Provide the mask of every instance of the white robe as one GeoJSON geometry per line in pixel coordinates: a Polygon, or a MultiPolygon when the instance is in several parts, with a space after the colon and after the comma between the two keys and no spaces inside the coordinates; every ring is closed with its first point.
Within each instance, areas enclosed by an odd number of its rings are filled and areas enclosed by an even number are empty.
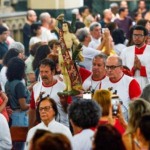
{"type": "Polygon", "coordinates": [[[69,128],[58,122],[53,119],[48,125],[47,127],[42,121],[40,124],[39,124],[35,126],[28,131],[26,142],[26,146],[25,150],[28,150],[30,146],[30,143],[35,133],[38,129],[42,129],[47,130],[53,133],[61,133],[65,135],[71,142],[72,138],[72,135],[69,129],[69,128]]]}
{"type": "MultiPolygon", "coordinates": [[[[135,73],[134,77],[138,82],[140,85],[142,90],[144,88],[146,84],[150,83],[150,47],[148,44],[145,49],[143,54],[142,55],[138,55],[136,56],[140,59],[142,66],[145,66],[147,75],[147,77],[140,76],[140,71],[137,70],[135,73]]],[[[132,46],[128,47],[124,49],[123,50],[121,54],[122,62],[123,60],[123,65],[127,66],[130,70],[132,69],[134,65],[135,51],[135,46],[132,46]]]]}

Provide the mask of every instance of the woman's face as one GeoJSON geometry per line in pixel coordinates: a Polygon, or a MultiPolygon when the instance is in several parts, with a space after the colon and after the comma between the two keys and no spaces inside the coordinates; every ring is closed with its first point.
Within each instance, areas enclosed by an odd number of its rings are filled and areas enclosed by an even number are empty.
{"type": "Polygon", "coordinates": [[[55,112],[53,108],[51,103],[47,100],[45,100],[41,102],[39,107],[39,111],[41,120],[45,123],[49,123],[50,121],[54,119],[55,115],[55,112]]]}

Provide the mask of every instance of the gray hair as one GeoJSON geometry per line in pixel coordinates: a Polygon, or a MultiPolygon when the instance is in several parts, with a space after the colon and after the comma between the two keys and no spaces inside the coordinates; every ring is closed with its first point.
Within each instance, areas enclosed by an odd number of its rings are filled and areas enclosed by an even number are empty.
{"type": "Polygon", "coordinates": [[[24,53],[25,52],[25,48],[23,44],[21,42],[17,42],[16,41],[12,42],[9,46],[9,49],[13,49],[12,48],[16,49],[18,53],[24,53]]]}
{"type": "Polygon", "coordinates": [[[78,29],[76,33],[76,35],[80,42],[83,42],[88,35],[89,34],[86,28],[80,28],[82,29],[78,29]]]}
{"type": "Polygon", "coordinates": [[[93,60],[97,58],[99,58],[103,59],[104,65],[106,64],[107,57],[108,56],[103,53],[101,53],[97,55],[93,58],[93,60]]]}
{"type": "Polygon", "coordinates": [[[93,31],[95,27],[100,26],[101,28],[101,24],[97,22],[93,22],[93,24],[92,22],[89,28],[90,31],[93,31]]]}
{"type": "Polygon", "coordinates": [[[40,14],[40,18],[39,16],[41,22],[43,22],[47,16],[48,16],[52,17],[51,16],[48,12],[44,12],[40,14]]]}

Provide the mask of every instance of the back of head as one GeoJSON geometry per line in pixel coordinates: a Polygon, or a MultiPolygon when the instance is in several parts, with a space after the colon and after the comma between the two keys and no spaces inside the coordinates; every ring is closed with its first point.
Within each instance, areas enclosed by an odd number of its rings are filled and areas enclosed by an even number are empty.
{"type": "Polygon", "coordinates": [[[25,52],[25,48],[23,44],[21,42],[17,42],[16,41],[12,42],[9,46],[9,49],[12,49],[13,48],[17,50],[19,54],[20,53],[24,53],[25,52]]]}
{"type": "Polygon", "coordinates": [[[128,124],[127,133],[134,133],[137,129],[139,125],[139,120],[140,122],[141,116],[145,113],[150,113],[150,103],[145,100],[141,98],[137,98],[139,99],[135,99],[135,100],[130,102],[129,105],[129,120],[128,124]]]}
{"type": "Polygon", "coordinates": [[[125,147],[122,141],[122,139],[121,135],[115,127],[109,124],[101,124],[103,125],[99,125],[95,134],[93,144],[93,148],[94,146],[93,150],[125,150],[125,147]]]}
{"type": "Polygon", "coordinates": [[[31,24],[31,36],[36,36],[36,31],[41,27],[41,23],[39,22],[33,22],[35,23],[31,24]]]}
{"type": "Polygon", "coordinates": [[[2,32],[8,31],[8,30],[5,26],[1,25],[0,26],[0,35],[4,33],[2,32]]]}
{"type": "Polygon", "coordinates": [[[102,107],[102,116],[106,116],[109,115],[109,109],[111,105],[111,92],[109,90],[105,90],[101,89],[103,90],[97,90],[94,92],[93,99],[95,101],[102,107]]]}
{"type": "Polygon", "coordinates": [[[58,134],[52,133],[47,133],[45,134],[41,137],[38,139],[37,140],[35,143],[34,150],[46,150],[50,149],[55,150],[71,150],[71,146],[70,142],[65,135],[57,133],[58,134]]]}
{"type": "Polygon", "coordinates": [[[71,104],[68,110],[68,113],[69,117],[74,124],[79,127],[83,129],[87,129],[93,127],[95,127],[97,125],[101,115],[101,109],[99,105],[94,101],[90,99],[80,99],[80,101],[74,102],[71,104]]]}
{"type": "Polygon", "coordinates": [[[9,52],[8,50],[4,56],[3,61],[3,65],[7,66],[7,65],[11,58],[12,60],[13,57],[17,57],[19,54],[18,50],[17,50],[13,48],[9,50],[9,52]]]}
{"type": "Polygon", "coordinates": [[[17,80],[22,80],[25,74],[25,62],[19,58],[17,57],[12,58],[9,62],[8,62],[6,75],[8,80],[10,81],[17,80]]]}
{"type": "Polygon", "coordinates": [[[149,102],[150,104],[150,84],[149,84],[145,86],[142,92],[141,97],[142,98],[149,102]]]}

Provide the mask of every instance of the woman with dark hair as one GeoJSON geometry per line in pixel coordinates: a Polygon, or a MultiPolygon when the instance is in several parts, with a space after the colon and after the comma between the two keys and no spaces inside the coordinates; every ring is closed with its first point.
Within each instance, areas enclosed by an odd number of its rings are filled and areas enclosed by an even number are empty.
{"type": "Polygon", "coordinates": [[[34,134],[37,130],[38,129],[43,129],[48,130],[54,133],[61,133],[65,135],[66,135],[70,140],[72,136],[70,131],[69,128],[60,123],[56,121],[55,122],[55,117],[56,118],[58,114],[59,116],[57,106],[54,100],[50,98],[49,97],[48,95],[47,97],[43,98],[41,98],[40,102],[39,102],[37,110],[38,110],[40,116],[41,122],[42,123],[40,123],[29,130],[28,133],[26,142],[27,148],[30,144],[30,142],[34,134]]]}
{"type": "Polygon", "coordinates": [[[124,45],[125,41],[125,35],[123,30],[118,28],[118,29],[113,30],[112,35],[112,36],[114,43],[114,49],[117,55],[120,56],[122,49],[126,48],[125,43],[124,45]]]}
{"type": "Polygon", "coordinates": [[[6,73],[7,69],[8,61],[9,63],[10,59],[14,58],[12,57],[17,57],[19,54],[18,50],[13,48],[8,51],[7,52],[4,56],[3,61],[3,66],[0,72],[0,82],[2,90],[3,91],[5,91],[5,85],[7,81],[6,73]]]}
{"type": "MultiPolygon", "coordinates": [[[[8,68],[6,74],[8,81],[6,82],[5,89],[6,93],[8,97],[8,102],[10,106],[10,107],[13,111],[11,115],[10,114],[11,122],[11,126],[28,126],[28,118],[27,111],[29,108],[29,104],[30,96],[28,91],[26,87],[22,82],[21,80],[24,78],[25,72],[25,65],[24,61],[19,58],[15,57],[16,58],[13,58],[9,61],[7,66],[8,68]]],[[[24,148],[24,144],[19,142],[14,142],[14,148],[17,150],[21,150],[24,148]]]]}
{"type": "Polygon", "coordinates": [[[126,149],[123,143],[122,138],[120,134],[116,129],[116,128],[109,124],[105,124],[103,125],[99,125],[96,132],[94,136],[93,145],[93,146],[92,150],[126,150],[126,149]]]}
{"type": "Polygon", "coordinates": [[[32,24],[31,27],[31,37],[29,43],[29,49],[31,49],[31,46],[34,45],[34,44],[42,41],[42,34],[41,23],[40,22],[36,22],[32,24]]]}

